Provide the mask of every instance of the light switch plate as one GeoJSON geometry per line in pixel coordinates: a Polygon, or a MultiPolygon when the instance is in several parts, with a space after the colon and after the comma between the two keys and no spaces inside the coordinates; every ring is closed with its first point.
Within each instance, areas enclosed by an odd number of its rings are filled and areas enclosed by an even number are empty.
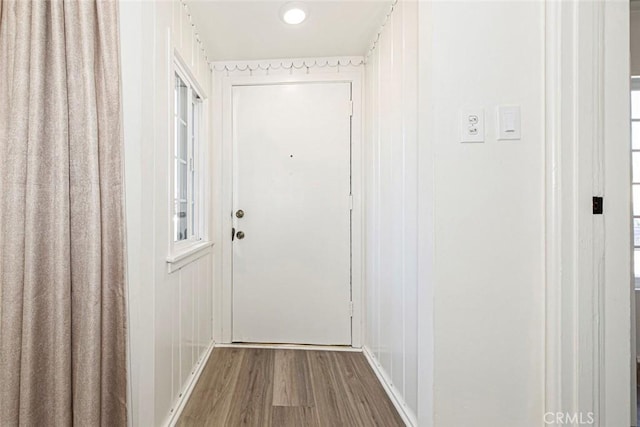
{"type": "Polygon", "coordinates": [[[497,111],[497,118],[498,140],[517,140],[521,139],[521,125],[520,106],[516,105],[507,105],[503,106],[498,106],[497,111]]]}
{"type": "Polygon", "coordinates": [[[484,124],[484,111],[481,109],[470,109],[466,110],[461,110],[459,116],[459,120],[460,142],[484,142],[485,133],[484,124]]]}

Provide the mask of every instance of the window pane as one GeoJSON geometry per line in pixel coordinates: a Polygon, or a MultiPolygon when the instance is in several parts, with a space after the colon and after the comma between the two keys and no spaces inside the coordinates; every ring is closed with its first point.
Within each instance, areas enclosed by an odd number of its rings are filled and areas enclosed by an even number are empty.
{"type": "Polygon", "coordinates": [[[175,115],[174,154],[177,157],[183,157],[181,147],[181,143],[185,140],[186,130],[182,128],[187,126],[185,125],[181,113],[184,105],[186,105],[186,86],[178,75],[176,73],[176,78],[174,114],[175,115]]]}
{"type": "Polygon", "coordinates": [[[179,111],[181,90],[179,89],[184,85],[182,81],[178,75],[176,75],[174,99],[174,114],[175,116],[179,116],[179,111]]]}
{"type": "Polygon", "coordinates": [[[187,122],[188,118],[187,112],[188,104],[187,91],[187,87],[185,86],[181,88],[181,92],[180,115],[181,119],[187,122]]]}
{"type": "Polygon", "coordinates": [[[632,172],[633,182],[636,183],[640,183],[640,152],[633,152],[632,155],[632,172]]]}
{"type": "Polygon", "coordinates": [[[198,218],[197,209],[199,204],[198,191],[197,172],[194,167],[198,160],[199,112],[201,101],[186,79],[184,81],[176,72],[175,87],[175,100],[174,109],[175,119],[174,148],[174,163],[175,167],[173,180],[174,188],[174,198],[173,233],[175,241],[187,240],[197,235],[198,226],[197,222],[198,218]]]}
{"type": "Polygon", "coordinates": [[[640,122],[632,122],[632,126],[631,130],[632,134],[632,148],[640,150],[640,122]]]}
{"type": "Polygon", "coordinates": [[[192,196],[191,201],[191,222],[194,234],[196,234],[196,230],[199,230],[199,225],[196,221],[196,205],[198,198],[198,189],[196,186],[195,172],[193,170],[191,173],[192,196]]]}
{"type": "Polygon", "coordinates": [[[632,199],[633,207],[633,215],[636,216],[640,216],[640,185],[634,185],[632,186],[633,196],[633,201],[632,199]]]}
{"type": "Polygon", "coordinates": [[[187,239],[187,204],[176,201],[174,204],[174,241],[179,241],[187,239]]]}
{"type": "Polygon", "coordinates": [[[632,91],[631,94],[631,102],[632,118],[636,119],[640,119],[640,91],[632,91]]]}
{"type": "Polygon", "coordinates": [[[191,218],[192,228],[192,232],[195,236],[196,233],[195,232],[197,225],[195,221],[195,204],[193,201],[191,204],[191,218]]]}
{"type": "MultiPolygon", "coordinates": [[[[639,246],[640,248],[640,218],[635,218],[633,219],[634,233],[634,246],[639,246]]],[[[637,272],[640,274],[640,271],[637,272]]]]}
{"type": "Polygon", "coordinates": [[[179,129],[181,128],[181,124],[180,119],[176,116],[175,115],[174,122],[174,157],[178,158],[180,156],[179,149],[179,134],[180,136],[179,129]]]}
{"type": "Polygon", "coordinates": [[[188,238],[187,229],[187,203],[178,203],[179,209],[177,214],[178,220],[177,234],[178,236],[177,240],[184,240],[188,238]]]}
{"type": "Polygon", "coordinates": [[[201,104],[200,99],[195,91],[192,94],[192,106],[191,127],[192,131],[190,145],[192,163],[190,170],[190,180],[191,194],[190,207],[191,232],[192,236],[199,238],[198,233],[200,229],[199,225],[198,208],[200,198],[199,197],[199,192],[197,176],[197,163],[199,152],[198,142],[200,127],[200,112],[201,104]]]}
{"type": "Polygon", "coordinates": [[[186,162],[179,161],[179,186],[180,192],[178,198],[186,202],[188,196],[187,189],[187,166],[186,162]]]}
{"type": "Polygon", "coordinates": [[[195,203],[198,189],[197,190],[195,176],[195,171],[191,171],[190,175],[191,183],[191,187],[192,193],[191,202],[194,203],[195,203]]]}
{"type": "Polygon", "coordinates": [[[636,249],[634,252],[634,274],[636,278],[640,278],[640,249],[636,249]]]}
{"type": "Polygon", "coordinates": [[[178,146],[179,146],[179,151],[178,155],[181,159],[186,160],[188,159],[188,154],[187,150],[188,144],[188,132],[186,123],[184,124],[180,123],[180,133],[179,138],[180,138],[178,146]]]}
{"type": "Polygon", "coordinates": [[[179,159],[174,160],[174,177],[173,196],[174,200],[179,200],[180,198],[180,181],[179,176],[180,165],[181,163],[179,159]]]}
{"type": "MultiPolygon", "coordinates": [[[[192,123],[191,148],[191,154],[193,161],[190,172],[191,200],[191,215],[192,233],[196,234],[195,230],[199,229],[196,221],[195,208],[197,197],[197,192],[195,176],[195,160],[197,155],[196,150],[196,141],[198,129],[198,123],[197,119],[198,111],[198,105],[195,101],[192,105],[192,115],[191,119],[192,123]]],[[[193,99],[195,100],[197,95],[194,92],[193,99]]]]}
{"type": "Polygon", "coordinates": [[[197,118],[198,111],[197,104],[194,103],[192,107],[192,125],[191,130],[192,128],[191,143],[191,150],[192,156],[195,156],[195,146],[197,135],[198,130],[197,127],[198,127],[197,118]]]}
{"type": "Polygon", "coordinates": [[[186,122],[187,118],[187,86],[177,74],[176,76],[176,98],[177,114],[180,118],[186,122]]]}

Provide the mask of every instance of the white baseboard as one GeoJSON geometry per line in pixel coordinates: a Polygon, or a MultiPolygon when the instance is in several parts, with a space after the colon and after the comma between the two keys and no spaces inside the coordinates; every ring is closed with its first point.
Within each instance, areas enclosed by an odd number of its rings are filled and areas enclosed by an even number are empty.
{"type": "Polygon", "coordinates": [[[418,425],[416,417],[407,405],[403,398],[391,384],[384,369],[380,365],[375,357],[365,345],[363,348],[363,353],[365,357],[375,373],[379,381],[382,385],[385,391],[407,427],[417,427],[418,425]]]}
{"type": "Polygon", "coordinates": [[[345,346],[319,345],[288,344],[272,344],[250,343],[242,343],[220,344],[221,343],[215,345],[220,348],[224,347],[233,348],[250,348],[273,349],[307,350],[333,351],[354,352],[362,352],[361,348],[345,346]]]}
{"type": "Polygon", "coordinates": [[[178,421],[182,412],[188,401],[190,396],[194,389],[203,370],[206,365],[213,350],[216,345],[213,340],[205,351],[203,356],[199,364],[196,368],[180,398],[178,399],[177,403],[163,426],[174,427],[178,421]]]}

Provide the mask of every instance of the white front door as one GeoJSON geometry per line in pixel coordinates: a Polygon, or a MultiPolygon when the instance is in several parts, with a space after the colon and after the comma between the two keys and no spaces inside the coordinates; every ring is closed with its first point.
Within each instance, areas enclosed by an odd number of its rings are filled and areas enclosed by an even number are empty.
{"type": "Polygon", "coordinates": [[[239,86],[233,87],[233,126],[234,166],[233,219],[236,235],[233,245],[233,342],[242,342],[351,345],[351,239],[350,186],[351,120],[351,83],[334,82],[239,86]]]}

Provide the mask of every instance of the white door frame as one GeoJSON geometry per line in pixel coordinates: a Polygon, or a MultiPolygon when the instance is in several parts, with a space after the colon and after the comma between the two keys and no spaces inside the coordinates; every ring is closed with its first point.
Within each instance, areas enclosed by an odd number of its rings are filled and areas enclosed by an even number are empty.
{"type": "Polygon", "coordinates": [[[630,426],[632,407],[629,386],[631,379],[631,259],[629,104],[629,2],[559,2],[548,0],[546,4],[546,208],[546,326],[545,413],[583,414],[585,420],[592,411],[595,426],[630,426]],[[591,196],[604,196],[604,215],[591,215],[591,196]]]}
{"type": "Polygon", "coordinates": [[[222,159],[221,223],[222,233],[220,237],[221,245],[221,299],[221,307],[216,320],[222,327],[221,343],[228,344],[232,342],[232,256],[233,244],[231,239],[233,200],[232,188],[233,180],[233,150],[232,95],[234,86],[247,86],[273,84],[304,83],[349,82],[352,86],[353,114],[352,119],[351,150],[351,188],[353,199],[351,230],[351,283],[353,307],[352,326],[352,347],[358,348],[362,347],[363,307],[362,273],[363,263],[363,221],[362,198],[363,173],[362,136],[363,129],[362,112],[362,72],[339,72],[339,73],[291,75],[240,76],[224,77],[222,83],[222,159]]]}

